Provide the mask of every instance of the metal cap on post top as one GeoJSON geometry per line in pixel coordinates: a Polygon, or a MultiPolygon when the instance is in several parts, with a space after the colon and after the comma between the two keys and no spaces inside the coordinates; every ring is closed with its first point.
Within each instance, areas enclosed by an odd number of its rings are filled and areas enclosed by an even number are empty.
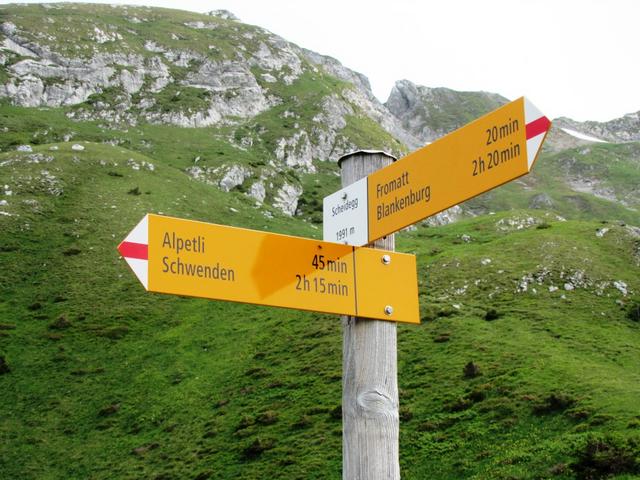
{"type": "Polygon", "coordinates": [[[352,156],[363,154],[381,154],[387,156],[391,158],[393,162],[397,161],[399,159],[395,156],[385,151],[379,150],[367,150],[361,149],[363,150],[356,150],[345,154],[340,157],[337,162],[339,168],[341,166],[342,162],[348,158],[352,156]]]}

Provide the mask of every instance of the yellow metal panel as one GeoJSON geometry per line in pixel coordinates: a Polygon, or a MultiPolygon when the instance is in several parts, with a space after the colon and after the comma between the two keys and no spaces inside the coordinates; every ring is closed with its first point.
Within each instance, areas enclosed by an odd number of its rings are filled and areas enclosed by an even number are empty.
{"type": "Polygon", "coordinates": [[[495,187],[528,173],[524,98],[520,98],[461,128],[383,169],[368,175],[369,228],[369,242],[387,235],[495,187]]]}
{"type": "MultiPolygon", "coordinates": [[[[359,310],[364,308],[368,317],[396,321],[395,315],[390,317],[377,307],[380,300],[379,291],[394,288],[400,274],[385,276],[389,269],[376,273],[380,286],[374,291],[368,292],[368,281],[361,287],[357,287],[358,258],[353,252],[368,250],[375,253],[378,263],[382,252],[333,243],[155,215],[148,215],[148,289],[155,292],[250,303],[348,315],[360,315],[359,310]]],[[[383,252],[388,254],[399,265],[410,265],[402,275],[402,282],[414,285],[415,298],[409,300],[404,293],[393,296],[392,300],[404,312],[400,304],[406,302],[417,305],[415,256],[390,252],[383,252]]],[[[368,260],[362,268],[365,276],[374,274],[368,260]]]]}
{"type": "Polygon", "coordinates": [[[358,316],[370,318],[382,318],[395,321],[420,324],[417,277],[415,256],[365,248],[356,249],[358,310],[358,316]],[[382,260],[385,255],[387,261],[382,260]]]}

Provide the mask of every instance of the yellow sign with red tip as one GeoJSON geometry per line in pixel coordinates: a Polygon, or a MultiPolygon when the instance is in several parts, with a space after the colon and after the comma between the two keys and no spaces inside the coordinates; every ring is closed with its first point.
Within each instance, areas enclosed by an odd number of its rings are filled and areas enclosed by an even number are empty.
{"type": "Polygon", "coordinates": [[[147,290],[154,292],[241,302],[411,323],[420,323],[419,316],[416,263],[413,255],[350,246],[290,236],[149,214],[139,223],[118,248],[147,290]],[[371,287],[374,278],[376,289],[371,287]]]}
{"type": "Polygon", "coordinates": [[[474,121],[357,182],[325,198],[325,206],[329,200],[333,209],[324,209],[324,239],[356,245],[365,245],[496,187],[529,173],[538,155],[551,123],[531,102],[522,97],[474,121]],[[358,207],[364,217],[355,221],[347,216],[356,210],[354,206],[358,207]]]}

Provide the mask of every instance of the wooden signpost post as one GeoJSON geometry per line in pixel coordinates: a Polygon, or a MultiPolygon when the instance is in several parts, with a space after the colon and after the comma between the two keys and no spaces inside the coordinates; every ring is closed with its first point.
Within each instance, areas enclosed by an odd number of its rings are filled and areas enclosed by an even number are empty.
{"type": "MultiPolygon", "coordinates": [[[[395,323],[369,320],[351,315],[342,318],[343,328],[343,383],[342,406],[343,432],[343,479],[356,480],[375,479],[396,480],[400,479],[399,458],[399,405],[397,375],[397,336],[395,323]]],[[[349,185],[368,174],[390,165],[394,158],[382,152],[360,152],[339,159],[343,186],[349,185]]],[[[395,250],[394,234],[374,243],[374,247],[388,251],[395,250]]]]}
{"type": "MultiPolygon", "coordinates": [[[[324,226],[324,240],[353,245],[372,244],[378,248],[394,249],[394,232],[463,201],[528,173],[536,159],[550,126],[550,121],[525,98],[521,98],[492,112],[394,163],[393,158],[380,152],[362,151],[340,159],[343,189],[325,198],[323,204],[324,226]]],[[[383,480],[400,478],[398,437],[399,423],[396,346],[396,325],[362,318],[345,317],[343,324],[343,480],[383,480]]]]}

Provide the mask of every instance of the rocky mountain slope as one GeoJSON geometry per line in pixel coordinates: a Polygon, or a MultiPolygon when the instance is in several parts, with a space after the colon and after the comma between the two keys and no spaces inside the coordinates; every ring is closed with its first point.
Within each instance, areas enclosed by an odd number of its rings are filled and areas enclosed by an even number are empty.
{"type": "MultiPolygon", "coordinates": [[[[335,160],[348,151],[360,148],[379,148],[399,156],[434,140],[508,101],[503,96],[484,92],[457,92],[444,88],[426,88],[404,80],[396,83],[384,106],[373,96],[367,78],[343,66],[336,60],[299,47],[259,27],[244,25],[226,11],[202,15],[159,9],[107,6],[89,7],[55,4],[5,7],[0,28],[0,95],[14,106],[56,109],[72,122],[66,131],[46,127],[33,139],[5,124],[4,148],[15,148],[22,144],[74,138],[72,123],[93,122],[100,131],[100,141],[113,143],[130,142],[127,131],[133,126],[149,136],[131,147],[143,153],[156,153],[163,139],[153,139],[152,125],[193,128],[197,136],[210,136],[220,149],[195,150],[189,161],[183,157],[179,168],[194,179],[226,190],[239,189],[259,204],[268,204],[289,215],[299,214],[319,222],[321,196],[337,187],[335,160]],[[93,22],[84,21],[88,14],[97,17],[93,22]]],[[[565,208],[567,195],[581,197],[579,213],[603,210],[590,204],[604,198],[611,203],[612,216],[627,221],[636,217],[638,206],[634,195],[615,191],[617,186],[589,187],[603,182],[583,168],[580,175],[569,175],[566,168],[560,172],[563,181],[553,186],[535,174],[519,183],[443,213],[430,220],[432,225],[504,208],[508,201],[519,207],[540,205],[540,197],[561,216],[576,214],[575,208],[565,208]],[[552,189],[565,191],[553,198],[552,189]]],[[[633,141],[638,136],[637,114],[603,124],[580,124],[561,118],[546,144],[546,152],[555,153],[590,145],[588,134],[614,142],[633,141]]],[[[638,177],[633,149],[617,157],[634,182],[638,177]]],[[[585,150],[576,150],[579,163],[585,150]]]]}
{"type": "Polygon", "coordinates": [[[429,143],[491,111],[508,102],[506,98],[496,94],[484,92],[459,92],[445,88],[432,88],[416,85],[407,80],[401,80],[395,84],[385,105],[391,113],[401,120],[404,127],[418,137],[423,144],[429,143]]]}
{"type": "MultiPolygon", "coordinates": [[[[241,191],[225,192],[179,172],[167,162],[115,145],[74,140],[32,146],[32,150],[0,153],[0,235],[0,478],[32,478],[318,479],[339,478],[341,461],[341,338],[339,318],[326,315],[146,293],[115,250],[117,245],[146,212],[315,238],[321,234],[314,225],[265,207],[259,208],[241,191]]],[[[603,478],[615,474],[638,475],[638,413],[640,345],[639,315],[640,229],[615,222],[563,220],[544,209],[500,212],[434,228],[422,227],[397,235],[397,250],[417,254],[422,325],[398,327],[402,474],[408,479],[603,478]]]]}
{"type": "MultiPolygon", "coordinates": [[[[640,130],[636,113],[605,123],[588,122],[580,123],[563,118],[557,120],[544,146],[543,159],[529,175],[511,184],[469,201],[429,220],[435,224],[469,215],[485,214],[492,211],[516,207],[554,210],[562,216],[573,218],[613,217],[634,223],[638,223],[640,172],[640,158],[637,141],[640,130]]],[[[505,98],[498,95],[484,92],[458,92],[444,88],[430,88],[416,85],[406,79],[396,83],[385,106],[402,121],[402,125],[423,141],[430,142],[507,102],[505,98]]]]}
{"type": "Polygon", "coordinates": [[[263,29],[239,23],[226,14],[197,15],[167,10],[126,7],[67,5],[4,6],[0,56],[0,95],[16,106],[62,108],[68,118],[80,121],[96,121],[104,128],[127,128],[143,123],[195,128],[212,127],[239,151],[259,151],[262,167],[227,162],[222,165],[192,165],[189,170],[194,178],[217,183],[225,190],[251,182],[244,188],[260,202],[267,196],[285,198],[278,204],[289,214],[295,213],[297,201],[302,192],[300,182],[273,189],[269,179],[291,169],[303,174],[316,172],[318,162],[333,161],[346,152],[362,147],[378,148],[401,154],[405,148],[403,142],[416,147],[418,143],[373,96],[366,78],[349,70],[333,59],[302,49],[263,29]],[[95,16],[95,21],[86,22],[87,16],[95,16]]]}
{"type": "MultiPolygon", "coordinates": [[[[332,59],[300,48],[258,27],[244,25],[226,11],[207,15],[160,9],[73,4],[0,6],[0,298],[0,478],[311,479],[341,477],[341,335],[339,318],[306,312],[145,293],[115,248],[146,212],[319,239],[322,198],[340,186],[335,158],[350,148],[382,148],[401,154],[494,108],[506,100],[498,95],[424,88],[400,81],[385,106],[372,96],[366,79],[332,59]]],[[[417,255],[422,325],[397,327],[401,430],[400,463],[405,479],[630,479],[640,475],[639,375],[640,315],[639,143],[632,141],[593,142],[555,128],[533,173],[396,235],[397,250],[417,255]]]]}
{"type": "Polygon", "coordinates": [[[558,128],[564,128],[579,132],[590,136],[602,141],[614,143],[635,142],[640,141],[640,112],[628,114],[620,118],[605,122],[597,122],[593,121],[579,122],[563,117],[556,120],[556,124],[558,128]]]}

